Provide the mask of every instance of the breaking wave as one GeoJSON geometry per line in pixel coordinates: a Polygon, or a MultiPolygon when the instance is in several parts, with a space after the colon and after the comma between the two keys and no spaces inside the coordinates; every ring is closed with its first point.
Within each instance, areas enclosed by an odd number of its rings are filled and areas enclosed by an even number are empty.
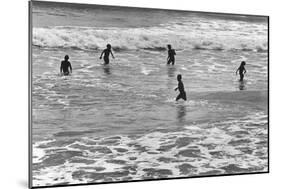
{"type": "Polygon", "coordinates": [[[255,37],[249,34],[245,35],[246,34],[240,35],[235,31],[226,35],[219,35],[214,31],[197,32],[195,31],[185,30],[182,28],[175,29],[175,28],[160,27],[140,28],[103,28],[85,27],[63,26],[58,26],[54,27],[33,28],[33,45],[42,48],[68,48],[82,50],[99,50],[104,49],[106,44],[110,43],[115,51],[132,50],[142,50],[140,49],[148,50],[161,51],[166,50],[166,45],[171,43],[176,50],[220,50],[239,50],[243,51],[266,52],[267,50],[267,42],[265,38],[255,37]]]}

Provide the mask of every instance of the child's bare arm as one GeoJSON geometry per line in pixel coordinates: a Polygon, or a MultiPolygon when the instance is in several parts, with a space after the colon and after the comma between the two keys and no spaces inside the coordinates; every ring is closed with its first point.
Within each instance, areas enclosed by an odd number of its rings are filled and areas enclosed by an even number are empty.
{"type": "Polygon", "coordinates": [[[104,53],[104,52],[103,50],[100,56],[100,60],[101,59],[104,53]]]}
{"type": "Polygon", "coordinates": [[[111,54],[114,59],[116,58],[114,56],[111,50],[110,52],[111,54]]]}
{"type": "Polygon", "coordinates": [[[71,74],[72,72],[72,67],[70,63],[69,64],[71,74]]]}

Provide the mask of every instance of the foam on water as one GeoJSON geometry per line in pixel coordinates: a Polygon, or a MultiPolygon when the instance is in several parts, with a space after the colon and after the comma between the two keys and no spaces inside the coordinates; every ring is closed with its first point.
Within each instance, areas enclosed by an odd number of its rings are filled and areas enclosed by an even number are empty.
{"type": "Polygon", "coordinates": [[[66,140],[61,141],[61,139],[37,143],[33,146],[35,158],[33,160],[34,169],[33,174],[35,186],[49,185],[67,183],[67,184],[130,180],[136,180],[156,178],[208,175],[267,171],[267,116],[259,111],[258,113],[247,116],[239,120],[233,120],[192,125],[186,125],[184,129],[180,131],[166,131],[161,129],[142,135],[125,135],[100,138],[85,137],[66,140]]]}
{"type": "Polygon", "coordinates": [[[145,75],[148,75],[155,70],[147,68],[146,67],[142,67],[141,69],[141,73],[145,75]]]}
{"type": "MultiPolygon", "coordinates": [[[[200,28],[200,32],[187,22],[182,24],[184,25],[172,24],[167,24],[161,27],[135,28],[103,28],[87,27],[65,26],[61,26],[38,28],[33,28],[33,45],[45,48],[69,48],[87,50],[100,50],[105,48],[105,44],[109,42],[112,44],[113,49],[117,51],[124,50],[137,50],[141,49],[159,51],[165,50],[167,44],[173,44],[174,48],[180,50],[184,49],[205,50],[237,50],[244,51],[267,52],[267,35],[260,36],[255,33],[256,31],[250,29],[243,31],[247,34],[243,35],[233,26],[235,24],[223,23],[224,26],[230,29],[228,32],[219,30],[211,26],[215,23],[210,22],[209,29],[200,28]]],[[[266,33],[266,26],[261,25],[258,30],[266,33]]]]}

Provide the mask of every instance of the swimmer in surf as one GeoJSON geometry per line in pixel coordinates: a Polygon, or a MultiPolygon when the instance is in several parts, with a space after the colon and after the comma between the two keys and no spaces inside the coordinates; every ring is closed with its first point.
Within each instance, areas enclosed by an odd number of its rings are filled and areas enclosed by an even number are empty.
{"type": "Polygon", "coordinates": [[[61,61],[60,72],[61,73],[66,76],[70,74],[71,72],[72,74],[72,70],[71,63],[67,60],[69,60],[69,56],[67,55],[65,55],[65,57],[63,61],[61,61]]]}
{"type": "Polygon", "coordinates": [[[245,67],[246,63],[245,61],[242,61],[240,65],[236,71],[236,76],[238,71],[239,71],[240,79],[240,81],[243,81],[244,75],[246,72],[246,71],[245,67]]]}
{"type": "Polygon", "coordinates": [[[175,88],[175,91],[179,90],[180,94],[177,96],[176,101],[179,101],[177,100],[182,99],[186,101],[186,92],[185,92],[183,83],[181,79],[182,79],[182,78],[181,74],[178,74],[177,77],[178,82],[178,86],[179,87],[175,88]]]}
{"type": "Polygon", "coordinates": [[[173,50],[170,44],[168,44],[167,47],[168,47],[168,51],[167,64],[173,63],[171,64],[174,65],[175,61],[175,57],[176,53],[174,49],[173,50]]]}
{"type": "Polygon", "coordinates": [[[111,50],[111,45],[109,44],[107,44],[107,48],[103,50],[103,51],[100,56],[100,58],[101,60],[104,53],[104,55],[103,60],[104,58],[104,64],[109,64],[109,56],[111,53],[113,60],[115,58],[111,50]]]}

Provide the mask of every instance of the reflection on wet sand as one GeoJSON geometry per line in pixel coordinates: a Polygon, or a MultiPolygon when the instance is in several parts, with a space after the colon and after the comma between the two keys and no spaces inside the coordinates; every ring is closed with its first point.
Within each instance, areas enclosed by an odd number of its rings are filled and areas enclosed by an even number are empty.
{"type": "Polygon", "coordinates": [[[111,74],[110,67],[108,66],[103,66],[104,73],[107,75],[110,75],[111,74]]]}
{"type": "Polygon", "coordinates": [[[239,89],[240,90],[245,90],[246,89],[245,86],[245,81],[239,81],[239,87],[238,85],[239,89]]]}
{"type": "Polygon", "coordinates": [[[175,73],[176,69],[174,66],[169,66],[168,64],[167,69],[167,73],[169,78],[170,77],[174,78],[175,77],[175,73]]]}
{"type": "Polygon", "coordinates": [[[186,108],[185,105],[178,105],[177,108],[177,120],[180,125],[184,125],[185,121],[186,112],[186,108]]]}

